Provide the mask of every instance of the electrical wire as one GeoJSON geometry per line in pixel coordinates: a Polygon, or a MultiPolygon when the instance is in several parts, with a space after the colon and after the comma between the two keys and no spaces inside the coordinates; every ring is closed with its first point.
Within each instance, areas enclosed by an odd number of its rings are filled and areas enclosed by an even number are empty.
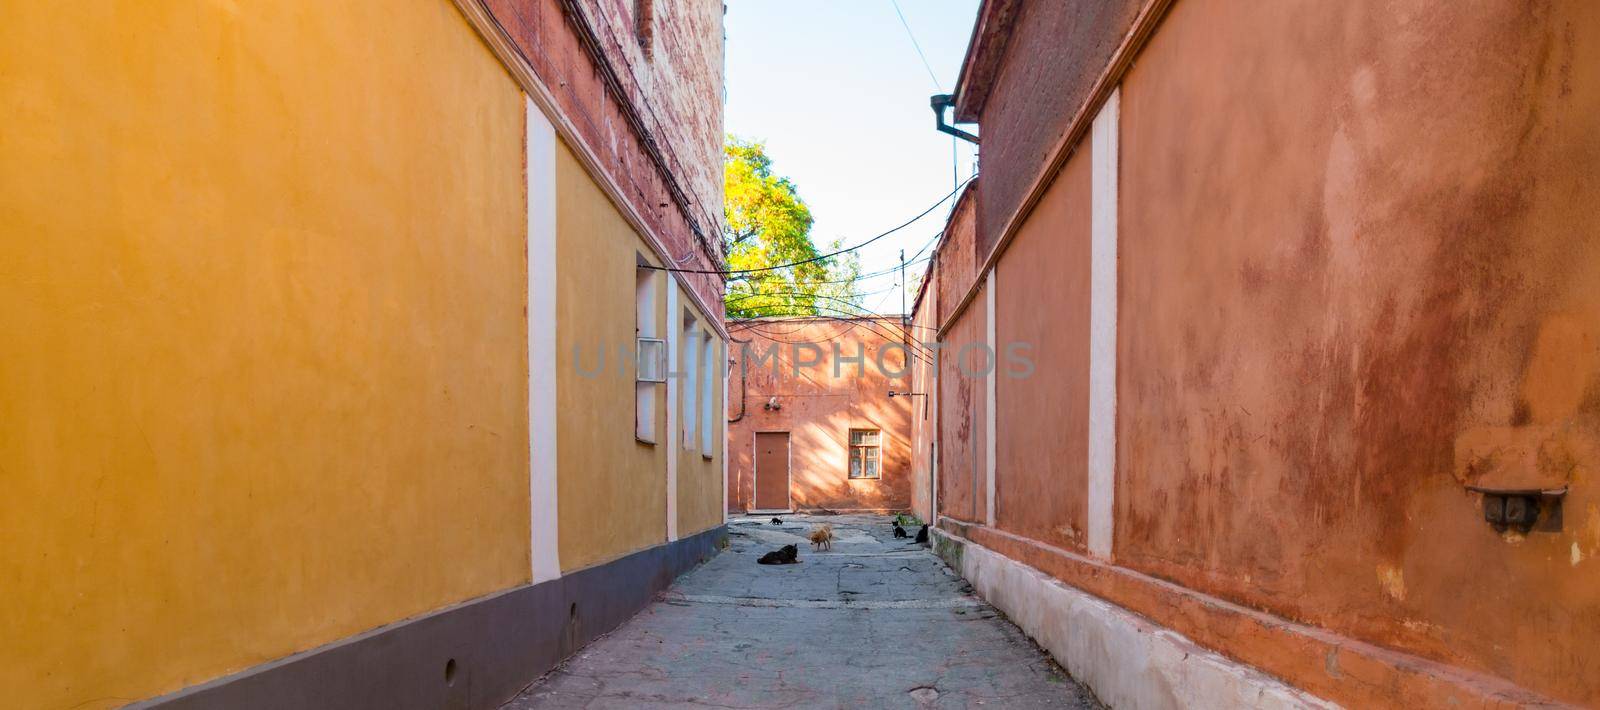
{"type": "MultiPolygon", "coordinates": [[[[886,332],[876,327],[875,319],[865,317],[845,318],[830,316],[821,316],[816,318],[837,323],[843,323],[850,326],[831,337],[827,342],[832,342],[859,327],[879,337],[892,342],[897,342],[901,339],[891,332],[886,332]]],[[[936,364],[933,350],[914,342],[906,342],[906,351],[912,357],[925,364],[932,365],[936,364]]],[[[746,330],[760,334],[766,339],[789,344],[820,344],[814,341],[790,340],[775,337],[770,333],[757,326],[746,330]]],[[[782,335],[790,335],[797,331],[786,331],[782,335]]]]}
{"type": "Polygon", "coordinates": [[[932,68],[898,4],[898,0],[890,0],[892,6],[907,34],[917,55],[933,83],[936,90],[942,91],[942,85],[932,68]]]}
{"type": "MultiPolygon", "coordinates": [[[[745,307],[746,310],[757,311],[775,308],[793,308],[796,312],[784,314],[769,314],[756,317],[770,317],[776,315],[792,315],[798,317],[820,317],[827,318],[836,317],[816,312],[818,309],[847,315],[852,318],[889,319],[903,320],[892,315],[867,312],[857,313],[825,304],[814,303],[807,306],[780,304],[758,305],[745,307]],[[810,308],[812,312],[801,310],[810,308]]],[[[900,323],[900,332],[892,335],[891,339],[900,338],[915,342],[917,347],[929,350],[927,344],[914,336],[906,329],[906,324],[900,323]]],[[[827,297],[854,308],[861,308],[860,306],[841,299],[827,297]]],[[[913,326],[922,329],[929,329],[925,326],[913,326]]],[[[791,330],[784,334],[795,332],[791,330]]]]}
{"type": "MultiPolygon", "coordinates": [[[[768,291],[737,294],[725,299],[725,304],[737,303],[754,298],[765,297],[774,297],[791,298],[795,300],[822,298],[849,304],[854,306],[859,305],[847,298],[843,298],[826,294],[809,293],[800,291],[768,291]]],[[[894,291],[896,287],[892,286],[888,288],[878,291],[864,293],[852,294],[852,299],[894,291]]]]}
{"type": "Polygon", "coordinates": [[[931,213],[945,202],[955,196],[965,184],[974,178],[969,179],[914,217],[888,230],[866,240],[857,245],[795,262],[770,266],[747,269],[725,270],[684,269],[642,264],[639,268],[679,273],[728,275],[767,272],[821,261],[843,254],[855,251],[884,238],[905,228],[931,213]]]}
{"type": "MultiPolygon", "coordinates": [[[[840,316],[851,319],[861,319],[875,321],[892,319],[900,320],[894,316],[885,314],[865,313],[858,313],[819,304],[815,307],[825,313],[776,313],[757,317],[779,317],[788,316],[806,318],[836,318],[840,316]],[[839,315],[829,315],[829,312],[839,315]]],[[[891,340],[904,339],[922,352],[932,352],[933,350],[927,343],[911,335],[909,331],[902,329],[898,332],[886,332],[870,327],[868,329],[891,340]]],[[[756,306],[751,310],[760,310],[766,307],[756,306]]]]}
{"type": "MultiPolygon", "coordinates": [[[[730,330],[754,329],[760,332],[772,332],[761,328],[792,319],[796,320],[807,319],[825,319],[850,321],[867,320],[873,321],[895,319],[893,315],[861,313],[855,313],[824,306],[825,310],[844,315],[842,317],[825,313],[803,312],[771,314],[733,321],[729,326],[730,330]]],[[[914,341],[916,345],[929,351],[933,350],[925,341],[915,338],[902,329],[899,333],[893,334],[892,338],[905,338],[914,341]]],[[[803,325],[792,329],[781,332],[786,335],[805,329],[803,325]]]]}
{"type": "MultiPolygon", "coordinates": [[[[900,270],[901,266],[897,265],[880,271],[863,274],[859,274],[846,279],[807,281],[801,282],[795,285],[811,285],[849,283],[892,274],[900,270]]],[[[914,261],[908,261],[906,265],[908,266],[928,261],[928,257],[914,261]]],[[[743,281],[747,283],[759,283],[741,279],[729,279],[729,281],[743,281]]]]}

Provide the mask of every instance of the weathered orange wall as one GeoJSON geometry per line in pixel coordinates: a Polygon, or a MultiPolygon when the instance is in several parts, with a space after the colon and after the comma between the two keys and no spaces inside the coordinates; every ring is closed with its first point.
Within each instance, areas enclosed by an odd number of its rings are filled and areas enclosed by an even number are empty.
{"type": "Polygon", "coordinates": [[[950,216],[932,263],[940,276],[934,282],[937,319],[942,327],[952,318],[972,284],[979,266],[975,241],[976,206],[982,180],[975,180],[964,190],[950,216]]]}
{"type": "MultiPolygon", "coordinates": [[[[912,511],[920,520],[932,522],[933,518],[934,445],[937,438],[937,363],[934,357],[912,357],[910,363],[912,371],[910,390],[919,395],[912,399],[911,447],[912,445],[910,490],[912,511]]],[[[910,334],[913,339],[929,347],[937,341],[938,323],[937,319],[938,273],[931,263],[924,275],[925,282],[919,290],[919,298],[914,307],[910,334]]]]}
{"type": "Polygon", "coordinates": [[[983,521],[986,517],[986,493],[984,449],[985,403],[984,382],[979,372],[984,355],[975,347],[962,359],[962,351],[972,343],[983,344],[986,335],[985,291],[981,289],[972,305],[962,311],[941,338],[945,346],[939,357],[939,415],[940,449],[938,453],[939,479],[939,514],[967,521],[983,521]]]}
{"type": "Polygon", "coordinates": [[[1000,236],[1007,220],[1019,209],[1033,180],[1047,164],[1051,150],[1062,137],[1145,0],[1073,0],[1069,2],[1021,2],[1015,16],[1004,30],[1003,74],[990,86],[980,111],[984,194],[976,203],[976,251],[980,260],[986,258],[1000,236]]]}
{"type": "MultiPolygon", "coordinates": [[[[940,447],[937,453],[938,482],[938,514],[971,521],[983,517],[974,493],[974,472],[981,470],[980,450],[973,441],[983,420],[975,418],[982,393],[978,380],[961,374],[955,361],[960,348],[970,342],[982,340],[984,332],[976,317],[965,317],[974,309],[963,310],[963,320],[951,321],[972,283],[976,273],[975,239],[976,200],[982,184],[980,180],[973,183],[963,192],[949,218],[933,262],[937,275],[932,285],[935,319],[941,328],[937,340],[945,345],[936,360],[938,374],[935,406],[940,447]]],[[[979,301],[976,310],[983,310],[979,301]]]]}
{"type": "Polygon", "coordinates": [[[1600,499],[1595,478],[1600,459],[1600,230],[1600,131],[1600,5],[1587,2],[1285,2],[1243,5],[1215,0],[1178,1],[1122,86],[1120,392],[1115,556],[1120,563],[1215,595],[1375,643],[1503,677],[1528,688],[1573,701],[1600,704],[1600,499]],[[1502,538],[1483,522],[1479,496],[1462,488],[1469,454],[1497,435],[1543,440],[1570,486],[1561,531],[1502,538]]]}
{"type": "Polygon", "coordinates": [[[1000,356],[996,384],[996,525],[1001,529],[1076,551],[1085,550],[1087,477],[1090,251],[1090,150],[1085,145],[1073,155],[996,265],[996,349],[1000,356]],[[1023,372],[1008,356],[1006,347],[1021,348],[1035,364],[1030,377],[1013,377],[1023,372]]]}
{"type": "Polygon", "coordinates": [[[729,326],[733,337],[729,416],[739,420],[728,425],[729,477],[729,507],[734,512],[753,508],[752,450],[755,432],[789,431],[791,452],[790,473],[792,505],[797,509],[906,511],[910,506],[911,398],[888,398],[889,390],[908,391],[909,371],[902,351],[891,347],[884,356],[884,371],[876,366],[879,351],[891,340],[899,343],[901,328],[898,318],[846,321],[827,319],[765,319],[737,322],[729,326]],[[881,430],[881,477],[877,479],[848,479],[848,429],[863,427],[881,430]],[[821,349],[821,363],[804,367],[794,376],[792,343],[816,343],[821,349]],[[739,381],[745,345],[737,340],[747,340],[756,359],[779,347],[778,374],[752,360],[739,381]],[[843,363],[834,378],[834,343],[847,358],[865,351],[866,365],[860,369],[852,362],[843,363]],[[781,408],[771,412],[762,406],[774,397],[781,408]]]}

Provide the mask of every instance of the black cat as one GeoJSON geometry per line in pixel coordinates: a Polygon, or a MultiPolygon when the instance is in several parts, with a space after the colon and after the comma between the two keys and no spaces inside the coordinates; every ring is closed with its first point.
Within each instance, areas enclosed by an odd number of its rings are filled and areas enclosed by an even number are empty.
{"type": "Polygon", "coordinates": [[[791,544],[783,547],[779,550],[768,552],[758,559],[758,563],[765,565],[793,564],[798,562],[798,549],[797,545],[791,544]]]}
{"type": "Polygon", "coordinates": [[[778,517],[774,517],[770,520],[770,524],[775,525],[782,525],[783,521],[778,517]]]}
{"type": "Polygon", "coordinates": [[[893,536],[897,539],[907,538],[908,534],[906,530],[897,523],[893,527],[893,536]]]}
{"type": "Polygon", "coordinates": [[[921,526],[921,527],[915,537],[914,543],[918,543],[927,544],[929,541],[929,525],[925,524],[921,526]]]}

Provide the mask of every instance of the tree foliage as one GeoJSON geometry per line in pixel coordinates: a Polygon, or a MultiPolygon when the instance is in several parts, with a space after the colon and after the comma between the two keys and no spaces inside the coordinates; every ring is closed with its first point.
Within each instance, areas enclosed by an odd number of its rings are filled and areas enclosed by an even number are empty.
{"type": "MultiPolygon", "coordinates": [[[[858,312],[855,281],[859,273],[859,260],[851,253],[824,258],[811,237],[812,215],[792,181],[774,173],[763,143],[728,136],[725,146],[724,236],[729,275],[726,312],[729,319],[779,315],[838,315],[840,311],[858,312]],[[739,272],[807,261],[791,267],[744,273],[739,272]]],[[[840,247],[836,241],[827,251],[835,251],[840,247]]]]}

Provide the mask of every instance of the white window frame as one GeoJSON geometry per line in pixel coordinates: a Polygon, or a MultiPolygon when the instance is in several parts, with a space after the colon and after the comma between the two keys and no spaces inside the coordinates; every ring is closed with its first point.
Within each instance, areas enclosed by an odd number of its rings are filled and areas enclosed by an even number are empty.
{"type": "Polygon", "coordinates": [[[714,449],[713,435],[715,432],[714,413],[718,409],[712,405],[715,395],[714,384],[719,363],[717,359],[717,344],[720,340],[707,333],[702,333],[703,349],[701,361],[701,438],[700,449],[704,458],[709,459],[713,457],[714,449]]]}
{"type": "Polygon", "coordinates": [[[657,336],[658,321],[657,294],[660,277],[658,270],[647,268],[650,264],[640,255],[636,272],[635,293],[636,339],[635,348],[635,437],[637,441],[649,444],[657,444],[658,386],[665,382],[667,371],[667,348],[665,340],[657,336]],[[648,356],[647,351],[654,351],[658,360],[656,370],[659,377],[648,379],[640,364],[648,356]]]}
{"type": "Polygon", "coordinates": [[[846,472],[847,480],[881,480],[883,476],[884,460],[884,434],[880,428],[866,427],[850,427],[847,431],[847,455],[846,472]],[[862,468],[862,476],[851,476],[851,468],[855,460],[855,453],[858,448],[865,450],[869,448],[875,450],[876,454],[873,460],[876,464],[875,475],[866,476],[866,457],[863,455],[862,468]],[[865,444],[859,446],[855,443],[853,435],[858,432],[876,434],[876,442],[870,446],[865,444]]]}
{"type": "Polygon", "coordinates": [[[684,379],[680,389],[683,399],[681,437],[684,449],[693,450],[697,448],[696,434],[699,417],[699,407],[698,398],[701,373],[698,363],[700,350],[698,321],[689,309],[685,309],[683,323],[681,366],[681,375],[684,379]]]}

